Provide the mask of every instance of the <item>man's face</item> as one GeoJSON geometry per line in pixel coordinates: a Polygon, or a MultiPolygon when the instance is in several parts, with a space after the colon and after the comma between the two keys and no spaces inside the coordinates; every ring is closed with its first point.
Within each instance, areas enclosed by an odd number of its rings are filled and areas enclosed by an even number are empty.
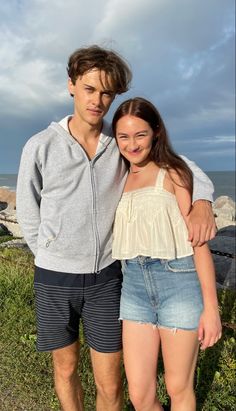
{"type": "Polygon", "coordinates": [[[104,116],[106,115],[115,96],[115,92],[113,90],[109,76],[107,77],[106,73],[97,69],[92,69],[81,76],[77,78],[75,85],[74,86],[70,78],[68,82],[68,87],[70,94],[74,95],[74,114],[77,119],[94,127],[100,127],[104,116]]]}

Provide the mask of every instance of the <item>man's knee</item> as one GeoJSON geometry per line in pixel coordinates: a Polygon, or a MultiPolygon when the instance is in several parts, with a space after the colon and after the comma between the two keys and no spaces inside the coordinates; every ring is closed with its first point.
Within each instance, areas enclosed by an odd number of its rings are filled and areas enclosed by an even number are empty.
{"type": "Polygon", "coordinates": [[[61,366],[54,365],[54,373],[55,381],[57,381],[59,379],[65,381],[63,382],[72,381],[77,375],[77,370],[78,366],[74,364],[64,364],[64,365],[60,367],[61,366]]]}
{"type": "Polygon", "coordinates": [[[121,363],[120,365],[122,352],[121,351],[113,353],[100,353],[91,348],[91,356],[93,368],[94,375],[98,396],[101,400],[107,402],[111,403],[116,403],[117,399],[120,398],[122,390],[121,363]]]}
{"type": "Polygon", "coordinates": [[[52,355],[53,361],[53,365],[55,381],[59,379],[64,381],[68,381],[73,380],[73,378],[77,375],[79,356],[78,347],[77,345],[75,346],[70,346],[63,349],[53,351],[52,355]]]}
{"type": "Polygon", "coordinates": [[[121,378],[117,378],[117,380],[115,381],[96,381],[96,386],[98,394],[106,401],[110,403],[110,404],[115,403],[116,403],[118,398],[120,397],[122,390],[122,383],[121,378]]]}

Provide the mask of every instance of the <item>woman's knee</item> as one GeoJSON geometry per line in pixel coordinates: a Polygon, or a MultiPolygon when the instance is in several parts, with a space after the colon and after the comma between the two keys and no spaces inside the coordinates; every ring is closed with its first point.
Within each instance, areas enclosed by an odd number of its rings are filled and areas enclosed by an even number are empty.
{"type": "Polygon", "coordinates": [[[129,396],[132,403],[136,410],[150,409],[151,405],[152,407],[155,402],[156,396],[156,386],[154,387],[149,387],[144,388],[144,386],[140,387],[141,386],[129,386],[129,396]]]}
{"type": "Polygon", "coordinates": [[[173,398],[185,396],[186,392],[192,392],[193,390],[193,382],[188,379],[183,378],[182,380],[180,376],[165,376],[165,380],[167,392],[171,399],[172,398],[173,398]]]}

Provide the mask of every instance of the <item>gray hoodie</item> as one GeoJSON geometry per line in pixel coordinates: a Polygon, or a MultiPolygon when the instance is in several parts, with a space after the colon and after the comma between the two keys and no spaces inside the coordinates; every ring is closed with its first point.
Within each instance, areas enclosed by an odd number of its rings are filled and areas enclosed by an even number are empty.
{"type": "Polygon", "coordinates": [[[31,138],[24,147],[18,176],[17,189],[17,217],[22,229],[24,237],[35,256],[35,264],[40,267],[52,270],[71,273],[85,273],[96,272],[107,266],[113,262],[111,255],[112,229],[114,214],[122,192],[126,177],[126,168],[118,152],[115,140],[111,135],[110,126],[104,121],[102,143],[99,151],[93,159],[89,160],[83,148],[57,123],[53,123],[45,130],[31,138]]]}
{"type": "MultiPolygon", "coordinates": [[[[122,193],[126,178],[127,172],[125,165],[119,154],[116,142],[112,135],[110,126],[105,122],[101,133],[99,149],[94,158],[90,161],[81,145],[59,124],[53,121],[47,129],[32,137],[26,144],[23,150],[17,184],[17,217],[22,229],[24,237],[35,256],[35,265],[49,270],[72,273],[88,273],[97,272],[113,262],[111,254],[112,236],[112,229],[115,211],[122,193]]],[[[213,186],[205,174],[193,163],[184,158],[194,173],[194,199],[201,198],[212,201],[213,186]]]]}

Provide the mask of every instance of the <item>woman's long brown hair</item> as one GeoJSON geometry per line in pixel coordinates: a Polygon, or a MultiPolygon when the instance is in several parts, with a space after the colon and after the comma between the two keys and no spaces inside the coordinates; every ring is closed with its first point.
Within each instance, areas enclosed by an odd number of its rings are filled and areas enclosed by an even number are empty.
{"type": "Polygon", "coordinates": [[[140,118],[148,123],[157,137],[153,141],[153,146],[150,155],[150,159],[156,163],[160,167],[166,169],[174,169],[180,177],[182,184],[189,192],[192,197],[193,185],[193,176],[191,170],[182,158],[176,154],[171,145],[165,125],[160,114],[154,105],[146,99],[140,97],[136,97],[125,101],[119,106],[114,115],[112,123],[112,129],[115,136],[116,131],[116,127],[118,120],[126,115],[131,115],[140,118]]]}

